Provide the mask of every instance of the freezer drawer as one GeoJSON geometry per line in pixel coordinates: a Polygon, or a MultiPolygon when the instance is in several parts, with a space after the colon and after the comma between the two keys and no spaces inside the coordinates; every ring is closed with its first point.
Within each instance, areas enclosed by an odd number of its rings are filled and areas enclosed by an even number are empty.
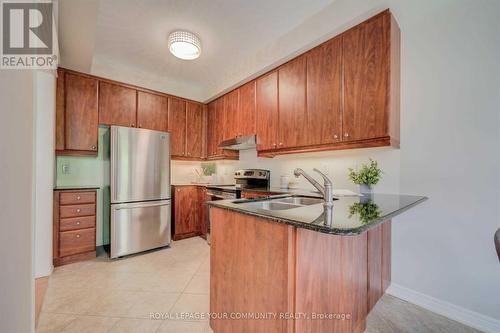
{"type": "Polygon", "coordinates": [[[111,204],[111,237],[110,241],[111,249],[111,258],[113,258],[169,245],[171,240],[171,204],[170,200],[155,201],[121,204],[111,204]]]}

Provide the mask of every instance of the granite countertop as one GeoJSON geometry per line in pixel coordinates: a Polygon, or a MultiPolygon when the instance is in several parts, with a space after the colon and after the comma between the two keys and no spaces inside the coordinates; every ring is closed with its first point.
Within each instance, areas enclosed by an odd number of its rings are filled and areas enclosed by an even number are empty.
{"type": "MultiPolygon", "coordinates": [[[[344,235],[353,235],[360,234],[373,227],[400,214],[427,199],[423,196],[388,194],[376,194],[360,196],[351,196],[335,197],[333,209],[333,222],[331,226],[324,225],[324,207],[321,203],[283,210],[268,210],[248,206],[243,203],[266,201],[292,196],[288,194],[271,196],[266,198],[250,199],[235,199],[212,201],[208,202],[208,206],[221,208],[281,223],[329,234],[344,235]]],[[[302,190],[297,190],[292,194],[320,197],[318,193],[302,190]]]]}
{"type": "Polygon", "coordinates": [[[74,186],[56,186],[55,185],[54,190],[94,190],[99,189],[102,187],[98,185],[76,185],[74,186]]]}

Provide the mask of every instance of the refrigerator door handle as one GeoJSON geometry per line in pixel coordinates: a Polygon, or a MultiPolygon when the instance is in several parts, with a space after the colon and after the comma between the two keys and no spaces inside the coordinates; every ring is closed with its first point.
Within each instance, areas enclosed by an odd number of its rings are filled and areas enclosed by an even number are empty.
{"type": "Polygon", "coordinates": [[[151,207],[159,206],[170,205],[170,200],[168,199],[164,199],[166,200],[152,202],[138,203],[118,204],[113,204],[115,210],[128,209],[140,208],[151,207]]]}

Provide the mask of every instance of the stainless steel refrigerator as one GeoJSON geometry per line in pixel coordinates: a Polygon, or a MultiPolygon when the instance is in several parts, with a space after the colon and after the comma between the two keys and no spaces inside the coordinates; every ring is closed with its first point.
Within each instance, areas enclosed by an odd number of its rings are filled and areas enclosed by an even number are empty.
{"type": "Polygon", "coordinates": [[[171,241],[170,149],[170,134],[166,132],[116,126],[111,126],[110,178],[111,192],[111,227],[110,242],[111,252],[110,257],[114,258],[151,249],[169,245],[171,241]]]}

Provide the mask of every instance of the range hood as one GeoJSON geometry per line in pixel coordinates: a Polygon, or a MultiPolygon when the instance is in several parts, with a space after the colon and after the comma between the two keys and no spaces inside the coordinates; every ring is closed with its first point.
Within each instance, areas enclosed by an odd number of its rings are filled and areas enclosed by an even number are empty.
{"type": "Polygon", "coordinates": [[[219,144],[218,147],[221,148],[229,150],[241,150],[252,149],[256,148],[256,136],[254,135],[250,135],[248,136],[240,136],[230,139],[224,141],[219,144]]]}

